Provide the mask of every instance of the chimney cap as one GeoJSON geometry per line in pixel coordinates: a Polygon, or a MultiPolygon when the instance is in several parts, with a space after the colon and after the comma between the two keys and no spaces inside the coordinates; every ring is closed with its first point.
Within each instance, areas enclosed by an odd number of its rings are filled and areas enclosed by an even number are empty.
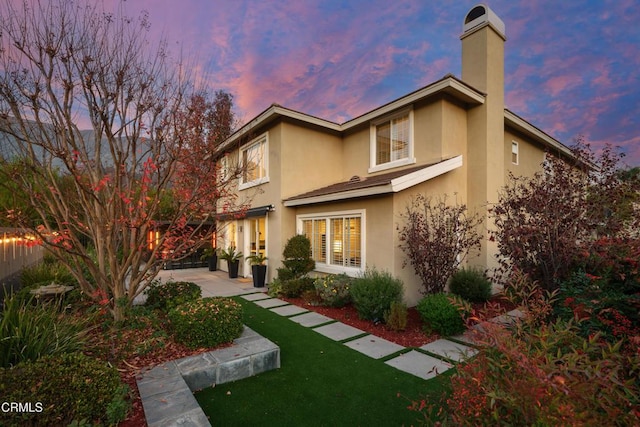
{"type": "Polygon", "coordinates": [[[487,25],[491,26],[502,38],[506,40],[505,24],[489,7],[484,4],[478,4],[469,11],[465,17],[463,25],[463,33],[462,38],[480,29],[487,25]]]}

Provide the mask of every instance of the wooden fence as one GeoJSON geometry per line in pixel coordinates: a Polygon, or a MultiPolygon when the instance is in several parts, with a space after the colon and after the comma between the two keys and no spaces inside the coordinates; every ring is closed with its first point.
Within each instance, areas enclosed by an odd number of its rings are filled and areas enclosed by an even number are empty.
{"type": "Polygon", "coordinates": [[[42,246],[36,243],[35,238],[22,230],[9,228],[0,228],[0,281],[17,273],[23,268],[37,263],[41,261],[43,257],[43,250],[42,246]]]}

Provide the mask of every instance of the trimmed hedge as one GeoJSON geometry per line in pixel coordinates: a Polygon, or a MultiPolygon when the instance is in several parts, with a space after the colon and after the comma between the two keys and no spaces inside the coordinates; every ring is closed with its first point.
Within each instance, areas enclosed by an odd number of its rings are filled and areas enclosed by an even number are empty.
{"type": "Polygon", "coordinates": [[[146,305],[152,308],[157,308],[164,311],[168,311],[184,303],[201,298],[202,292],[200,287],[196,284],[192,282],[186,282],[182,281],[174,282],[170,281],[163,284],[158,282],[152,283],[145,291],[147,298],[146,305]]]}
{"type": "Polygon", "coordinates": [[[462,313],[459,308],[454,305],[450,300],[451,296],[443,293],[438,293],[424,297],[418,304],[416,308],[424,322],[427,323],[427,327],[440,334],[445,336],[456,335],[464,332],[466,328],[462,313]]]}
{"type": "Polygon", "coordinates": [[[3,402],[31,403],[31,412],[8,412],[0,411],[0,425],[16,426],[31,425],[51,426],[56,425],[68,425],[74,421],[79,422],[103,423],[107,425],[113,425],[125,419],[129,406],[126,397],[128,393],[128,386],[122,383],[117,370],[104,362],[87,356],[81,353],[70,353],[60,355],[43,357],[34,362],[21,363],[10,369],[0,369],[0,394],[3,402]]]}
{"type": "Polygon", "coordinates": [[[229,298],[209,297],[185,303],[176,307],[168,313],[171,329],[176,340],[191,348],[206,348],[215,347],[221,344],[230,342],[241,335],[243,328],[241,305],[229,298]]]}
{"type": "Polygon", "coordinates": [[[461,269],[452,276],[449,288],[452,293],[461,297],[471,302],[483,302],[488,301],[491,297],[491,291],[492,285],[483,272],[475,269],[461,269]]]}
{"type": "Polygon", "coordinates": [[[353,303],[357,310],[360,318],[367,320],[378,321],[383,321],[385,312],[390,310],[392,302],[401,302],[403,295],[403,285],[402,281],[393,277],[388,271],[380,272],[375,269],[367,269],[362,275],[355,280],[351,286],[350,291],[353,303]]]}

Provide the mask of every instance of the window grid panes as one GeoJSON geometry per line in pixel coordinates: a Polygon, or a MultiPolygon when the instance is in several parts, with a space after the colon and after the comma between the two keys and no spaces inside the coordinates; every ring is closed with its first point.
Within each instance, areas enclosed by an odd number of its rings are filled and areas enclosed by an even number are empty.
{"type": "Polygon", "coordinates": [[[362,267],[362,249],[361,216],[351,216],[337,217],[333,216],[328,218],[314,219],[307,219],[302,221],[302,232],[310,240],[312,248],[312,257],[316,262],[341,267],[349,267],[358,268],[362,267]]]}
{"type": "Polygon", "coordinates": [[[260,180],[262,178],[266,177],[265,158],[265,149],[266,139],[262,138],[260,141],[244,149],[241,154],[242,156],[243,175],[242,183],[248,183],[260,180]]]}
{"type": "Polygon", "coordinates": [[[378,165],[408,158],[409,156],[410,132],[410,124],[409,115],[405,115],[400,117],[389,120],[376,126],[376,164],[378,165]]]}
{"type": "Polygon", "coordinates": [[[317,262],[322,263],[326,263],[326,219],[315,219],[311,220],[303,220],[303,232],[311,242],[312,250],[312,258],[317,262]]]}

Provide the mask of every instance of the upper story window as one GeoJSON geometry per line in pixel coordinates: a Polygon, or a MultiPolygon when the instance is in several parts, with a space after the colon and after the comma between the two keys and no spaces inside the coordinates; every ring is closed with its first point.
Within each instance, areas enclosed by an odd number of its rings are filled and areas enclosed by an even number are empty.
{"type": "Polygon", "coordinates": [[[240,149],[240,157],[242,170],[240,184],[239,188],[241,189],[264,183],[269,181],[268,172],[268,135],[265,133],[240,149]]]}
{"type": "Polygon", "coordinates": [[[511,152],[511,158],[512,164],[517,165],[519,164],[519,146],[518,142],[514,141],[512,141],[511,152]]]}
{"type": "Polygon", "coordinates": [[[405,110],[372,123],[370,134],[371,136],[371,159],[369,172],[373,172],[407,164],[415,163],[415,158],[413,158],[413,110],[405,110]]]}

